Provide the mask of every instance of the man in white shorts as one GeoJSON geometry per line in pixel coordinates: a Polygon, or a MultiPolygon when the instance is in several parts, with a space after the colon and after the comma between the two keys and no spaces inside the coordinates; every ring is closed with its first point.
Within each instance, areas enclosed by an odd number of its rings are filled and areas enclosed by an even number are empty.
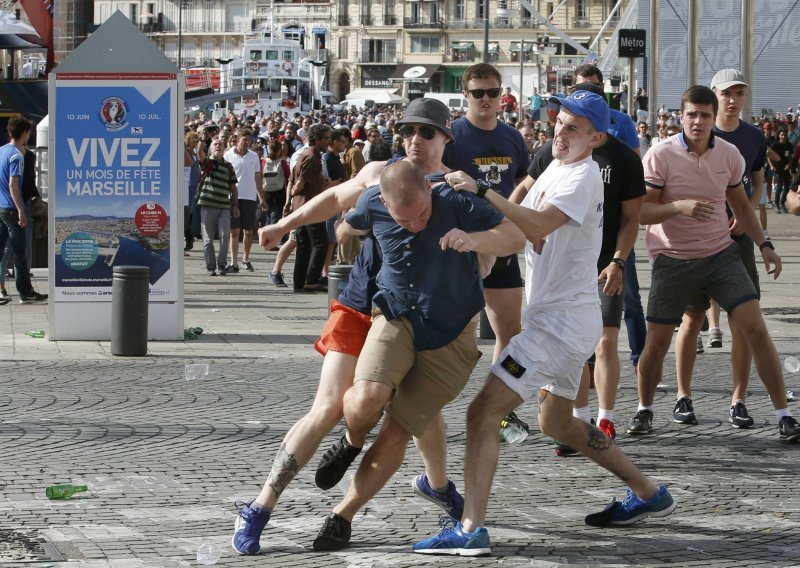
{"type": "Polygon", "coordinates": [[[467,440],[465,460],[465,506],[461,522],[413,546],[417,553],[475,556],[491,554],[488,532],[483,527],[500,445],[494,424],[539,391],[539,422],[543,433],[570,445],[623,480],[631,488],[624,503],[614,501],[606,510],[586,517],[587,524],[597,526],[629,524],[648,516],[667,516],[677,505],[664,486],[657,486],[639,470],[616,445],[597,428],[572,417],[572,407],[580,383],[582,367],[595,348],[603,330],[598,296],[596,261],[601,248],[604,194],[599,166],[592,158],[592,149],[600,145],[609,122],[609,109],[602,96],[584,90],[558,100],[560,111],[557,118],[552,152],[554,158],[519,207],[459,171],[445,176],[454,189],[475,192],[514,223],[526,234],[526,293],[528,304],[523,317],[523,331],[514,337],[498,357],[485,384],[467,411],[467,440]]]}

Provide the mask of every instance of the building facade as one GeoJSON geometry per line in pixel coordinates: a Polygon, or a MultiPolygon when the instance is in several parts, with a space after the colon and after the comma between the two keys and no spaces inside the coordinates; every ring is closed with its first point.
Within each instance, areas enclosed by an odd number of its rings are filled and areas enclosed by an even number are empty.
{"type": "MultiPolygon", "coordinates": [[[[135,1],[94,0],[94,24],[100,24],[119,8],[173,60],[183,67],[215,67],[220,60],[240,55],[244,37],[270,26],[282,36],[296,38],[328,64],[324,86],[339,100],[356,88],[394,89],[411,99],[426,92],[459,92],[463,71],[472,64],[483,60],[485,26],[488,21],[488,60],[499,68],[505,85],[528,96],[534,87],[542,91],[555,90],[571,79],[571,72],[586,58],[583,48],[588,48],[617,4],[615,0],[376,0],[169,0],[135,1]],[[530,10],[545,16],[565,37],[541,22],[530,10]]],[[[624,0],[593,50],[602,54],[621,11],[633,0],[624,0]]]]}

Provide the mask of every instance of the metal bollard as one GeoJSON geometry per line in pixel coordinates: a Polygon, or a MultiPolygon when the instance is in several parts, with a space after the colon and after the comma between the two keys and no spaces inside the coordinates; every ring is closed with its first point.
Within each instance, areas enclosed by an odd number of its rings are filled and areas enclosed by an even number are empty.
{"type": "Polygon", "coordinates": [[[149,288],[149,268],[138,266],[117,266],[113,268],[112,293],[111,336],[111,351],[113,355],[122,356],[143,356],[147,354],[148,316],[149,288]]]}
{"type": "Polygon", "coordinates": [[[348,283],[350,273],[352,269],[352,265],[335,265],[328,268],[328,296],[329,306],[332,299],[337,299],[348,283]]]}
{"type": "Polygon", "coordinates": [[[485,309],[480,312],[480,315],[478,333],[480,339],[484,339],[495,340],[496,338],[495,334],[492,328],[487,315],[485,309]]]}

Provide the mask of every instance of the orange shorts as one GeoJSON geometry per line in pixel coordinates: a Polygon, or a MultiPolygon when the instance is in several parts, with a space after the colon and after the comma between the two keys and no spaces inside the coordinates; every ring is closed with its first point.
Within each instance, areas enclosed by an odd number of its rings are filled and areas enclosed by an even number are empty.
{"type": "Polygon", "coordinates": [[[330,305],[330,315],[318,340],[314,344],[317,351],[324,356],[329,351],[339,352],[359,357],[371,325],[371,316],[344,305],[334,298],[330,305]]]}

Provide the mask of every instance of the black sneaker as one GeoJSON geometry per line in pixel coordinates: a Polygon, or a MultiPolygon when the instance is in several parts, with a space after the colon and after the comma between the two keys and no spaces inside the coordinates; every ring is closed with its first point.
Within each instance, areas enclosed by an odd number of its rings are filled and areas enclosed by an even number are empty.
{"type": "Polygon", "coordinates": [[[351,445],[346,441],[346,436],[343,435],[340,440],[325,452],[317,468],[315,476],[315,482],[318,487],[324,490],[327,490],[335,486],[344,476],[349,467],[360,452],[362,448],[358,448],[351,445]]]}
{"type": "Polygon", "coordinates": [[[349,546],[351,534],[351,523],[334,513],[325,518],[323,526],[314,541],[312,546],[314,551],[327,551],[338,550],[349,546]]]}
{"type": "Polygon", "coordinates": [[[677,401],[673,411],[673,418],[674,422],[682,424],[695,425],[698,423],[693,409],[692,400],[687,397],[682,397],[677,401]]]}
{"type": "Polygon", "coordinates": [[[284,280],[282,273],[270,273],[270,278],[273,284],[278,287],[284,287],[282,288],[288,287],[284,280]]]}
{"type": "Polygon", "coordinates": [[[651,410],[639,410],[633,418],[628,423],[626,433],[633,435],[640,435],[652,433],[653,427],[652,428],[653,414],[651,410]]]}
{"type": "Polygon", "coordinates": [[[248,260],[249,261],[242,261],[241,265],[244,267],[246,271],[253,272],[254,270],[252,263],[248,260]]]}
{"type": "Polygon", "coordinates": [[[239,273],[239,267],[235,265],[227,265],[224,270],[227,273],[239,273]]]}
{"type": "Polygon", "coordinates": [[[560,442],[556,440],[554,440],[556,447],[555,452],[558,457],[571,457],[579,455],[579,452],[575,449],[560,442]]]}
{"type": "Polygon", "coordinates": [[[211,270],[207,272],[208,277],[209,276],[217,276],[217,274],[215,270],[211,270]]]}
{"type": "Polygon", "coordinates": [[[45,301],[49,298],[47,294],[41,294],[34,291],[29,294],[21,297],[19,301],[21,304],[32,303],[36,303],[45,301]]]}
{"type": "Polygon", "coordinates": [[[783,439],[789,442],[800,440],[800,426],[795,418],[791,416],[785,416],[780,420],[779,425],[780,439],[783,439]]]}
{"type": "Polygon", "coordinates": [[[730,407],[729,420],[734,428],[748,428],[752,427],[754,423],[754,419],[749,416],[747,409],[743,400],[739,400],[734,405],[730,407]]]}

